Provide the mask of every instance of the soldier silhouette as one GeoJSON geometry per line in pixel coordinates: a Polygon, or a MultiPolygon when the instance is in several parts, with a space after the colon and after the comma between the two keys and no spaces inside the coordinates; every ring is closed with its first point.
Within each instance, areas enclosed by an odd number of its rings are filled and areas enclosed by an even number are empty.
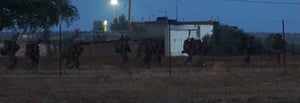
{"type": "Polygon", "coordinates": [[[17,64],[17,58],[15,54],[16,54],[16,53],[20,48],[20,47],[17,43],[17,38],[18,40],[19,33],[17,33],[13,35],[11,39],[12,40],[5,40],[4,42],[4,46],[1,50],[1,55],[8,55],[10,63],[7,68],[8,69],[14,68],[17,64]]]}
{"type": "Polygon", "coordinates": [[[77,40],[73,41],[70,45],[66,45],[64,52],[64,55],[63,56],[66,60],[66,64],[69,69],[73,69],[71,68],[76,67],[78,69],[80,65],[80,63],[79,59],[84,49],[82,46],[83,45],[83,41],[81,40],[77,40]]]}
{"type": "Polygon", "coordinates": [[[188,56],[186,60],[185,63],[187,63],[191,61],[192,61],[194,54],[195,56],[197,52],[196,47],[196,40],[195,42],[194,38],[189,38],[191,39],[187,42],[185,42],[189,44],[185,44],[183,45],[188,47],[184,47],[187,49],[183,52],[185,52],[189,55],[188,56]]]}
{"type": "Polygon", "coordinates": [[[252,42],[251,38],[245,37],[244,39],[243,37],[243,41],[244,53],[244,64],[245,66],[250,65],[251,57],[252,46],[252,42]]]}
{"type": "Polygon", "coordinates": [[[130,47],[128,43],[129,38],[128,37],[124,37],[123,34],[117,43],[115,47],[115,50],[116,52],[121,54],[122,63],[125,64],[127,63],[129,59],[128,55],[129,51],[130,53],[131,51],[130,47]]]}
{"type": "Polygon", "coordinates": [[[210,48],[208,43],[208,39],[203,39],[202,45],[202,49],[203,61],[203,65],[201,66],[206,66],[206,64],[208,56],[209,48],[210,48]]]}
{"type": "Polygon", "coordinates": [[[153,48],[153,63],[158,63],[159,66],[161,66],[161,62],[162,50],[162,44],[160,42],[156,42],[153,48]]]}
{"type": "Polygon", "coordinates": [[[136,51],[136,55],[137,57],[141,57],[144,51],[145,51],[145,46],[146,48],[145,44],[146,46],[146,41],[143,37],[143,39],[139,41],[138,46],[136,51]]]}
{"type": "Polygon", "coordinates": [[[39,45],[39,41],[34,41],[27,43],[26,46],[25,56],[30,59],[31,63],[31,69],[38,69],[39,60],[40,56],[39,45]]]}
{"type": "Polygon", "coordinates": [[[189,51],[190,47],[189,49],[190,43],[190,39],[188,37],[184,42],[183,49],[182,53],[188,53],[190,50],[189,51]]]}
{"type": "Polygon", "coordinates": [[[284,42],[284,40],[283,40],[281,35],[279,34],[275,34],[273,39],[272,42],[272,48],[275,53],[277,61],[277,63],[280,63],[280,59],[282,59],[280,57],[282,53],[284,42]]]}
{"type": "Polygon", "coordinates": [[[153,58],[153,49],[154,49],[151,42],[146,42],[144,54],[144,62],[143,66],[147,66],[145,67],[150,68],[151,62],[153,58]]]}

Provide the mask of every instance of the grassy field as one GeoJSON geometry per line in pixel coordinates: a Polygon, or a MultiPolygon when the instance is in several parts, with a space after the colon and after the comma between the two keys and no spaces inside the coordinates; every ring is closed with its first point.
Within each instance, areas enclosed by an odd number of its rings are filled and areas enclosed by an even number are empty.
{"type": "Polygon", "coordinates": [[[287,74],[283,76],[283,63],[277,63],[272,56],[256,56],[252,58],[251,66],[243,67],[242,57],[237,56],[217,57],[208,57],[205,67],[196,67],[191,64],[184,64],[185,57],[163,58],[161,67],[154,63],[150,69],[141,66],[143,62],[141,58],[134,57],[134,54],[130,54],[130,60],[128,64],[121,64],[119,55],[114,53],[113,48],[108,48],[110,44],[94,45],[87,47],[91,50],[85,50],[82,57],[80,58],[81,66],[79,69],[64,69],[60,72],[58,58],[56,57],[41,57],[39,69],[36,71],[29,69],[30,62],[25,57],[18,57],[19,62],[18,66],[14,69],[9,70],[5,69],[8,62],[7,57],[0,57],[0,103],[300,103],[300,71],[299,69],[300,65],[299,56],[287,56],[287,74]],[[102,53],[96,52],[101,51],[102,53]]]}
{"type": "Polygon", "coordinates": [[[288,72],[286,75],[282,75],[283,68],[282,63],[278,64],[270,57],[255,57],[252,63],[249,67],[243,67],[240,57],[214,57],[208,58],[208,67],[194,67],[190,65],[187,66],[183,64],[184,58],[172,58],[169,67],[168,58],[164,58],[163,67],[155,66],[149,69],[140,67],[141,61],[139,58],[131,58],[130,63],[122,66],[118,57],[110,57],[100,56],[96,58],[85,57],[81,58],[82,65],[80,69],[63,69],[62,75],[59,75],[58,62],[57,58],[42,58],[39,70],[33,71],[28,68],[29,62],[24,58],[19,58],[22,62],[19,63],[18,67],[12,70],[8,70],[4,69],[6,61],[4,56],[1,60],[0,79],[0,103],[168,103],[222,103],[226,102],[231,103],[262,103],[266,102],[279,103],[297,103],[300,99],[300,69],[299,71],[300,64],[295,57],[289,57],[287,68],[288,72]],[[171,66],[171,74],[169,71],[171,66]]]}

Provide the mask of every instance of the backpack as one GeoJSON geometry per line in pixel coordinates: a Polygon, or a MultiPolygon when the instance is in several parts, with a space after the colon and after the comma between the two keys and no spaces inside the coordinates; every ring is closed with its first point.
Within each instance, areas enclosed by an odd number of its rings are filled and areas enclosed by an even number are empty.
{"type": "Polygon", "coordinates": [[[1,55],[7,55],[11,53],[15,54],[20,48],[20,47],[16,42],[16,41],[9,40],[5,40],[4,42],[4,46],[2,50],[1,51],[1,55]]]}
{"type": "Polygon", "coordinates": [[[34,43],[28,43],[30,44],[26,44],[25,51],[25,55],[28,56],[39,55],[39,48],[38,44],[34,43]]]}

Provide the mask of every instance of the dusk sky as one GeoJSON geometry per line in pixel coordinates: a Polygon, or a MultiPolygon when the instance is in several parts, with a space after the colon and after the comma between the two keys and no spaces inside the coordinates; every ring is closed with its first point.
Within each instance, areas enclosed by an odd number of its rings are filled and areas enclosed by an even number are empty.
{"type": "MultiPolygon", "coordinates": [[[[206,21],[215,18],[219,20],[222,24],[226,24],[230,25],[237,26],[247,32],[281,32],[281,21],[282,19],[286,20],[286,32],[296,32],[300,33],[300,0],[256,0],[261,1],[273,2],[273,3],[264,3],[244,2],[225,0],[178,0],[178,21],[206,21]],[[290,4],[278,4],[274,3],[275,2],[284,2],[290,4]]],[[[83,30],[92,30],[92,24],[94,20],[100,20],[102,21],[106,19],[110,21],[114,18],[123,14],[127,17],[128,9],[128,0],[119,0],[119,5],[111,5],[109,0],[72,0],[73,4],[76,6],[79,11],[81,19],[72,24],[72,26],[68,28],[63,28],[69,30],[74,30],[74,28],[79,28],[83,30]]],[[[171,19],[176,19],[176,0],[132,0],[132,16],[133,21],[145,21],[154,20],[160,16],[167,16],[171,19]]]]}

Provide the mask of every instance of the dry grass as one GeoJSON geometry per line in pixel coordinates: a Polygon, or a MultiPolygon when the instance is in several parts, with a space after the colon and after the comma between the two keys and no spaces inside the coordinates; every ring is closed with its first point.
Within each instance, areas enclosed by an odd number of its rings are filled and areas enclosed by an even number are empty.
{"type": "Polygon", "coordinates": [[[4,68],[7,62],[4,57],[0,59],[0,91],[0,102],[7,103],[155,103],[164,103],[169,102],[173,103],[194,102],[214,102],[218,103],[224,101],[235,103],[263,102],[298,102],[300,93],[300,69],[299,71],[300,63],[297,56],[288,57],[287,67],[288,71],[288,75],[281,75],[283,69],[282,63],[278,64],[269,56],[262,56],[254,57],[251,65],[245,68],[242,64],[241,57],[209,57],[208,67],[199,67],[187,66],[182,63],[185,58],[180,57],[172,58],[163,58],[163,62],[161,67],[155,66],[149,69],[139,67],[142,63],[141,58],[131,56],[129,64],[121,65],[119,56],[115,54],[104,56],[99,55],[91,56],[85,54],[81,59],[81,68],[70,70],[64,69],[62,76],[59,76],[58,59],[54,57],[50,58],[42,58],[40,68],[36,73],[28,69],[29,61],[23,57],[18,59],[22,61],[15,70],[7,70],[4,68]],[[171,64],[172,75],[169,74],[169,64],[171,64]],[[273,98],[268,101],[262,98],[273,98]]]}

